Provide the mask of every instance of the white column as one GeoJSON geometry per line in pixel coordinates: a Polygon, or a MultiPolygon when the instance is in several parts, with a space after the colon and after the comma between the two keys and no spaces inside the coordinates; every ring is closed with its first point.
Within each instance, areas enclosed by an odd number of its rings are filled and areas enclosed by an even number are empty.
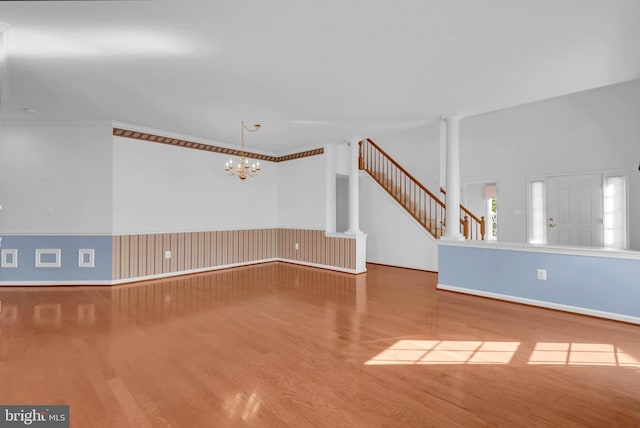
{"type": "Polygon", "coordinates": [[[336,233],[336,184],[335,161],[335,157],[334,146],[330,144],[324,144],[325,168],[325,195],[326,199],[325,208],[325,233],[336,233]]]}
{"type": "MultiPolygon", "coordinates": [[[[440,126],[439,131],[440,135],[439,142],[439,186],[446,189],[446,159],[447,133],[446,122],[443,117],[440,121],[440,126]]],[[[437,195],[440,195],[439,188],[437,195]]]]}
{"type": "Polygon", "coordinates": [[[359,167],[358,163],[359,155],[359,139],[354,138],[349,141],[350,156],[349,193],[349,230],[345,233],[354,234],[363,234],[359,227],[359,167]]]}
{"type": "Polygon", "coordinates": [[[460,173],[459,138],[459,116],[450,116],[443,119],[446,121],[446,196],[445,202],[446,206],[446,225],[445,232],[442,238],[450,240],[464,240],[464,238],[460,233],[460,173]]]}

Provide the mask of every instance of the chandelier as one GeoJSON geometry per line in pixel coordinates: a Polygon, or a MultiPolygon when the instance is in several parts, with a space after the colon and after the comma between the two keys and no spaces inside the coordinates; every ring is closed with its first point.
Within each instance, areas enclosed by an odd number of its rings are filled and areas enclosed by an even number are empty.
{"type": "Polygon", "coordinates": [[[237,175],[241,180],[245,180],[248,177],[252,177],[258,174],[261,168],[259,162],[249,165],[249,160],[245,158],[244,143],[244,131],[253,132],[258,131],[261,126],[259,123],[255,123],[252,128],[247,127],[242,120],[241,137],[242,149],[240,161],[235,167],[233,164],[233,160],[229,160],[225,165],[225,170],[230,176],[237,175]]]}

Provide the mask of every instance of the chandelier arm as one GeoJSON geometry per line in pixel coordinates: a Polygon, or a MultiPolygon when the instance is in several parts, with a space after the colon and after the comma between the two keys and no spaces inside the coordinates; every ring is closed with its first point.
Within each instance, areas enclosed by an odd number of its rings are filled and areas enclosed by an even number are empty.
{"type": "Polygon", "coordinates": [[[230,175],[237,175],[242,181],[248,177],[255,177],[261,169],[259,162],[253,164],[249,164],[249,157],[246,156],[244,148],[244,133],[245,129],[250,132],[257,132],[261,126],[259,123],[255,123],[252,128],[247,127],[244,121],[241,121],[241,155],[239,164],[234,167],[232,159],[225,164],[225,171],[230,175]]]}

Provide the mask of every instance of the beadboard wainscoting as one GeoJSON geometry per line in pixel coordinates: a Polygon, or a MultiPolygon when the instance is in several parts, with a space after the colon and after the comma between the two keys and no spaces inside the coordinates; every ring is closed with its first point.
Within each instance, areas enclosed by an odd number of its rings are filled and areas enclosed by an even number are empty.
{"type": "Polygon", "coordinates": [[[180,273],[188,273],[274,260],[276,255],[277,229],[251,229],[243,230],[168,233],[113,236],[113,269],[112,276],[114,281],[160,277],[180,273]]]}
{"type": "Polygon", "coordinates": [[[348,236],[326,236],[323,230],[315,230],[270,228],[237,230],[118,235],[113,237],[113,254],[112,277],[114,283],[118,283],[218,269],[272,261],[282,261],[354,273],[356,268],[356,240],[348,236]]]}
{"type": "Polygon", "coordinates": [[[320,230],[290,229],[278,229],[278,245],[277,257],[284,261],[315,266],[338,268],[334,270],[353,271],[356,267],[356,240],[349,237],[326,236],[324,231],[320,230]]]}

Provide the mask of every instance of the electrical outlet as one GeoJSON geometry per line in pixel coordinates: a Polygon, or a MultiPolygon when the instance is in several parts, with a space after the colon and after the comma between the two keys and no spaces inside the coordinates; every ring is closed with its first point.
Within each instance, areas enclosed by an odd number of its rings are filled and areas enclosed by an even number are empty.
{"type": "Polygon", "coordinates": [[[537,269],[537,279],[540,280],[547,280],[547,273],[546,269],[537,269]]]}
{"type": "Polygon", "coordinates": [[[296,243],[295,246],[295,250],[299,250],[299,243],[296,243]]]}
{"type": "Polygon", "coordinates": [[[171,251],[167,250],[168,251],[165,251],[164,255],[165,259],[170,259],[172,258],[172,254],[171,251]]]}

